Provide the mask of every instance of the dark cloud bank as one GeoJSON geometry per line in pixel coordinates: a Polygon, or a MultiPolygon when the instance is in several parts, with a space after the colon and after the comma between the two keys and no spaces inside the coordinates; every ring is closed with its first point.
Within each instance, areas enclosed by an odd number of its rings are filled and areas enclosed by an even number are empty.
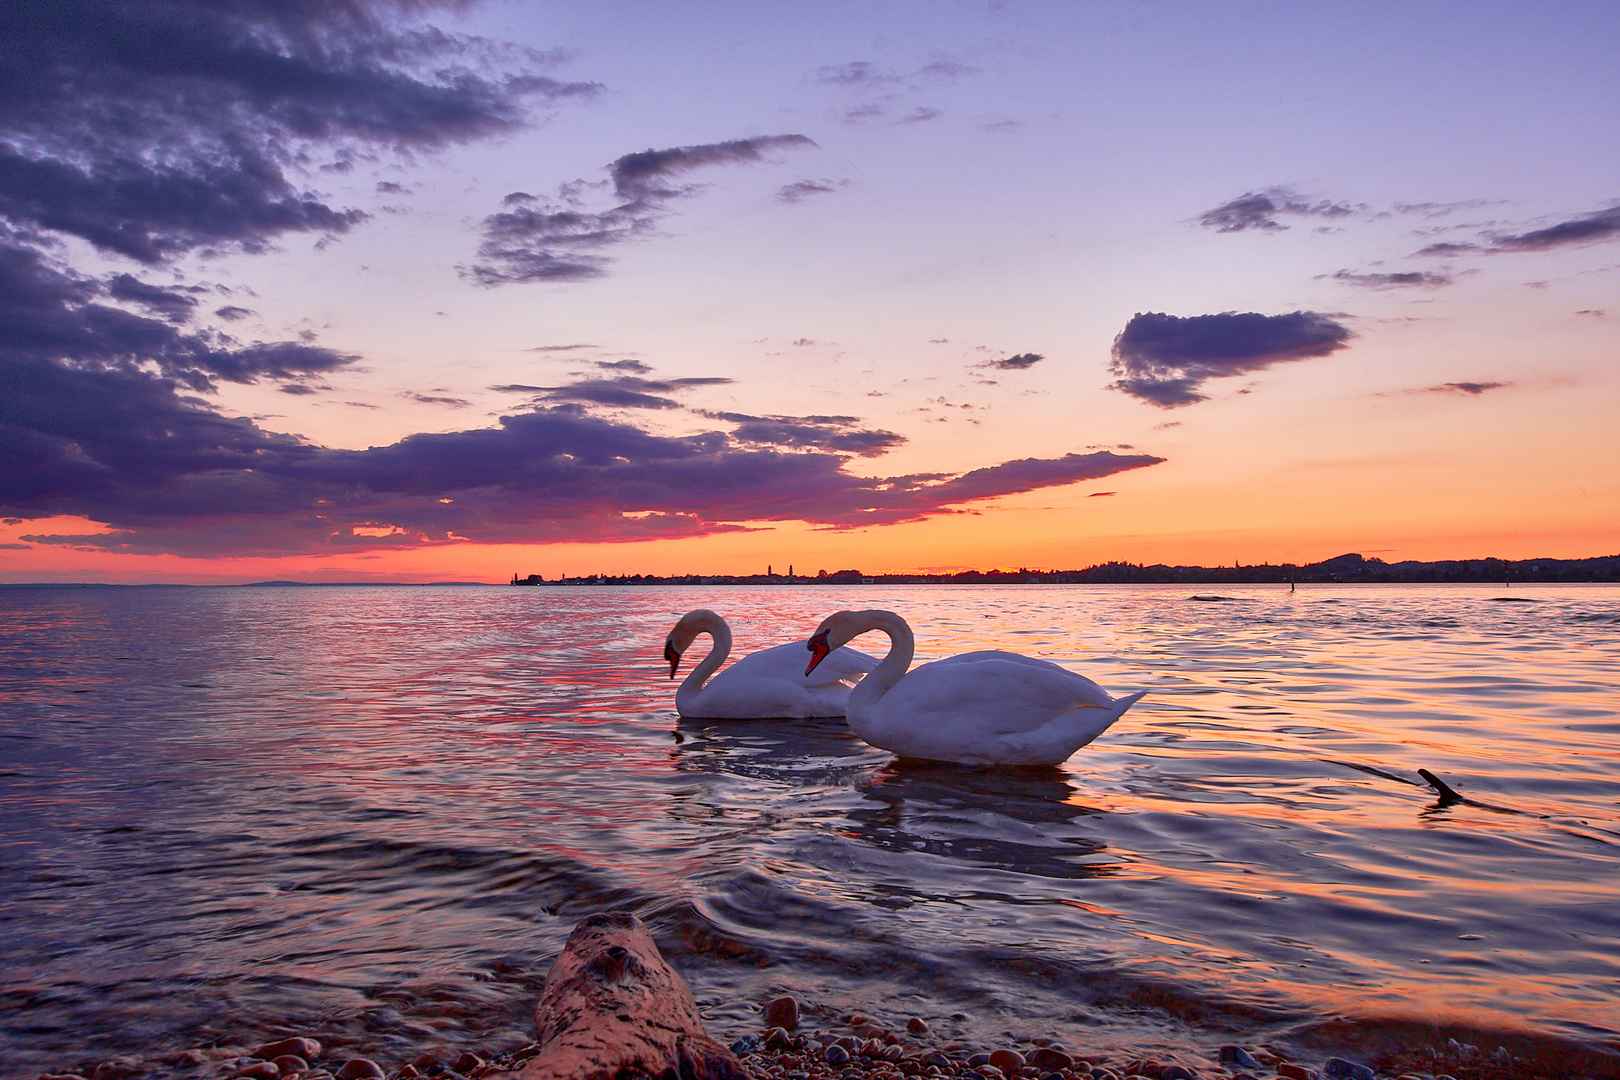
{"type": "Polygon", "coordinates": [[[1276,316],[1235,312],[1187,317],[1156,313],[1136,314],[1114,341],[1111,372],[1119,378],[1111,387],[1163,408],[1174,408],[1207,400],[1199,388],[1209,379],[1258,371],[1280,363],[1325,356],[1346,347],[1352,334],[1348,328],[1322,313],[1300,311],[1276,316]]]}
{"type": "MultiPolygon", "coordinates": [[[[389,154],[431,151],[513,130],[537,109],[590,98],[600,87],[551,78],[552,58],[439,31],[418,20],[440,6],[426,0],[15,0],[0,7],[0,515],[26,519],[75,514],[112,527],[108,534],[30,536],[27,541],[97,550],[194,555],[302,554],[454,542],[622,541],[732,531],[752,522],[802,520],[837,529],[915,520],[1002,495],[1107,476],[1161,459],[1105,452],[1009,462],[959,475],[853,476],[845,466],[897,446],[901,436],[863,427],[857,417],[713,415],[731,430],[665,437],[589,410],[676,407],[674,396],[723,379],[648,379],[646,365],[614,366],[565,386],[507,387],[534,400],[490,429],[410,436],[390,446],[334,451],[221,414],[203,397],[225,383],[275,382],[294,394],[358,359],[310,341],[243,341],[197,322],[203,312],[233,323],[253,314],[207,286],[175,283],[174,261],[190,253],[263,251],[288,234],[342,234],[366,220],[363,211],[332,204],[299,178],[389,154]],[[114,273],[75,265],[62,238],[78,238],[127,268],[114,273]]],[[[694,190],[677,183],[684,174],[807,144],[788,135],[628,154],[609,169],[616,210],[594,216],[520,197],[486,223],[483,271],[491,281],[586,278],[602,271],[604,247],[644,231],[671,202],[694,190]]]]}

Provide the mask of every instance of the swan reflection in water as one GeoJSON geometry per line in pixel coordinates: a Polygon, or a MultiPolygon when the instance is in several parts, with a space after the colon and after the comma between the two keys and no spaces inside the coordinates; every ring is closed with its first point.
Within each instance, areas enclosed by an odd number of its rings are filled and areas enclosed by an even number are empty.
{"type": "MultiPolygon", "coordinates": [[[[876,895],[893,898],[897,890],[920,900],[931,893],[957,894],[965,884],[960,872],[992,870],[1050,879],[1083,879],[1115,874],[1121,862],[1098,836],[1105,811],[1085,804],[1080,786],[1057,767],[971,767],[904,760],[866,746],[839,720],[757,721],[745,726],[686,718],[676,728],[675,770],[704,781],[685,791],[675,812],[689,822],[724,823],[728,832],[762,829],[796,838],[791,847],[812,847],[829,833],[858,849],[841,853],[838,861],[866,867],[876,895]],[[942,859],[931,872],[921,864],[942,859]]],[[[824,851],[820,859],[807,853],[805,861],[820,864],[833,854],[824,851]]]]}

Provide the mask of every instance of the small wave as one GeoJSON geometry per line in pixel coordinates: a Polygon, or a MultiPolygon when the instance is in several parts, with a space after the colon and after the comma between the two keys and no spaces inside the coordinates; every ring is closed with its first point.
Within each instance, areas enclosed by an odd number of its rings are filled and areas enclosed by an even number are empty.
{"type": "Polygon", "coordinates": [[[1216,602],[1239,601],[1245,598],[1225,596],[1214,594],[1196,594],[1187,598],[1192,601],[1205,602],[1216,602]]]}

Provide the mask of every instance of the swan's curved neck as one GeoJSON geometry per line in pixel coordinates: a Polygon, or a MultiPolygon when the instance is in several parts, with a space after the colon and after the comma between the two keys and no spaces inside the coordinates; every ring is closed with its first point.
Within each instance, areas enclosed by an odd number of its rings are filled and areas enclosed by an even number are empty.
{"type": "Polygon", "coordinates": [[[892,612],[880,610],[858,612],[855,624],[859,633],[875,630],[883,632],[890,638],[891,647],[884,659],[856,685],[849,700],[852,705],[858,700],[864,704],[874,703],[908,671],[914,655],[915,642],[913,632],[903,618],[892,612]]]}
{"type": "Polygon", "coordinates": [[[676,696],[677,710],[689,702],[699,693],[710,676],[724,663],[732,647],[732,636],[728,625],[723,618],[716,615],[711,618],[705,618],[698,624],[697,632],[710,634],[713,644],[707,656],[690,672],[677,689],[676,696]]]}

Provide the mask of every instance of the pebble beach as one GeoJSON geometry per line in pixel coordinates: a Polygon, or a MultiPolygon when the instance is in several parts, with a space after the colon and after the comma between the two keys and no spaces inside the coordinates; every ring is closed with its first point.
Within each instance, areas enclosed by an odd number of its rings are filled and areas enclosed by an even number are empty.
{"type": "MultiPolygon", "coordinates": [[[[1213,1044],[1201,1056],[1155,1057],[1124,1047],[1099,1047],[1057,1036],[1013,1034],[994,1045],[970,1045],[940,1036],[922,1016],[886,1018],[860,1013],[823,1017],[814,1005],[783,996],[762,1005],[756,1031],[708,1033],[729,1045],[752,1080],[1122,1080],[1133,1077],[1161,1080],[1591,1080],[1620,1076],[1620,1056],[1614,1060],[1529,1061],[1500,1046],[1480,1046],[1448,1038],[1443,1044],[1383,1048],[1375,1052],[1308,1055],[1267,1045],[1213,1044]]],[[[39,1080],[484,1080],[518,1073],[541,1051],[538,1043],[451,1052],[430,1046],[401,1059],[372,1051],[362,1043],[339,1044],[305,1035],[291,1035],[265,1043],[231,1043],[69,1063],[39,1075],[39,1080]]]]}

